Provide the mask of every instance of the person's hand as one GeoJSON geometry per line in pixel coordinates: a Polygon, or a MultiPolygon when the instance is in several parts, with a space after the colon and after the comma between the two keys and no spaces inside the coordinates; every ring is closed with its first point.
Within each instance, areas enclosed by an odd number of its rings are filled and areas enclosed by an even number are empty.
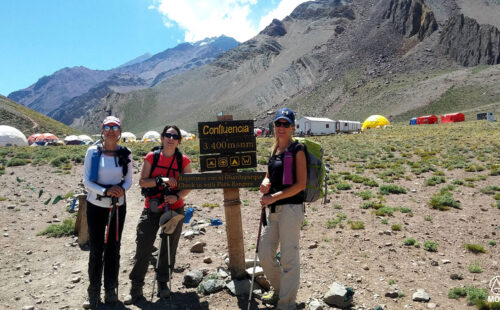
{"type": "Polygon", "coordinates": [[[262,208],[267,206],[275,202],[277,200],[271,195],[263,195],[260,200],[261,206],[262,208]]]}
{"type": "Polygon", "coordinates": [[[269,182],[263,182],[262,184],[261,182],[260,188],[260,192],[264,194],[266,194],[270,191],[271,183],[269,182]]]}
{"type": "Polygon", "coordinates": [[[177,182],[176,179],[172,178],[168,178],[164,177],[163,176],[162,181],[170,187],[175,187],[177,186],[177,182]]]}
{"type": "Polygon", "coordinates": [[[121,197],[125,194],[123,189],[121,186],[115,185],[113,186],[107,190],[107,196],[120,198],[121,197]]]}
{"type": "Polygon", "coordinates": [[[164,201],[168,203],[169,204],[175,204],[173,203],[177,202],[178,198],[176,195],[168,195],[164,197],[164,201]]]}

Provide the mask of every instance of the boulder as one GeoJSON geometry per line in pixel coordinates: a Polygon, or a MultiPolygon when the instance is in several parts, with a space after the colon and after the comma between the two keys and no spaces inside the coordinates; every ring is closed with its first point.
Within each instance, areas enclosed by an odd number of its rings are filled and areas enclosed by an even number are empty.
{"type": "Polygon", "coordinates": [[[194,270],[189,272],[184,276],[183,281],[182,283],[187,287],[197,287],[199,284],[203,279],[203,272],[199,270],[194,270]]]}
{"type": "Polygon", "coordinates": [[[343,285],[335,281],[330,287],[328,291],[323,298],[323,301],[329,305],[340,308],[347,308],[351,306],[354,293],[354,290],[351,288],[347,288],[343,285]]]}

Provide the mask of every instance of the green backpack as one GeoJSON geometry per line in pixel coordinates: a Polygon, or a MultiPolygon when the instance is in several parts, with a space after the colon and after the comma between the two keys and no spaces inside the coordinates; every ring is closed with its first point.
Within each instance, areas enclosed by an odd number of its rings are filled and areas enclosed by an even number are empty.
{"type": "Polygon", "coordinates": [[[320,144],[314,141],[310,140],[306,138],[296,137],[295,140],[305,146],[305,150],[307,162],[307,181],[306,188],[304,191],[304,202],[313,202],[324,196],[324,187],[323,189],[325,178],[325,167],[323,161],[323,150],[320,144]]]}

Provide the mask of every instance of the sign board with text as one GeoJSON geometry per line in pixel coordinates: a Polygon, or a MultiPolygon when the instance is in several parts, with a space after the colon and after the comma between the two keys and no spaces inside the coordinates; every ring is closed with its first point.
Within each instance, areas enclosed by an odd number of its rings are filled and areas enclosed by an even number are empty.
{"type": "Polygon", "coordinates": [[[248,136],[238,136],[234,137],[228,136],[215,139],[200,139],[200,154],[227,153],[243,152],[256,151],[256,138],[253,134],[248,136]]]}
{"type": "Polygon", "coordinates": [[[243,120],[231,121],[227,121],[207,122],[198,122],[198,131],[199,139],[217,139],[224,140],[225,137],[237,137],[254,135],[254,124],[253,120],[243,120]]]}
{"type": "Polygon", "coordinates": [[[229,169],[248,168],[257,167],[256,152],[250,152],[248,153],[225,154],[205,155],[200,156],[200,169],[202,172],[209,171],[229,169]]]}
{"type": "Polygon", "coordinates": [[[177,185],[178,189],[202,189],[225,188],[236,188],[259,187],[266,174],[265,172],[241,172],[237,173],[202,173],[180,174],[177,181],[177,185]]]}

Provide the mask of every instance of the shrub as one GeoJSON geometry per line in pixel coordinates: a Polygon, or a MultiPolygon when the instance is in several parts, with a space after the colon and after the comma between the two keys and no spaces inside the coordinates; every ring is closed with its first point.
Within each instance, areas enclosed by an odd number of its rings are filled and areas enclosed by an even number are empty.
{"type": "Polygon", "coordinates": [[[374,214],[378,216],[386,216],[384,215],[392,216],[393,213],[395,209],[387,206],[384,206],[380,208],[373,211],[374,214]]]}
{"type": "Polygon", "coordinates": [[[488,186],[480,190],[482,193],[490,195],[494,195],[497,191],[500,191],[500,187],[498,186],[488,186]]]}
{"type": "Polygon", "coordinates": [[[397,194],[406,194],[406,189],[402,187],[395,185],[382,185],[379,190],[379,191],[382,195],[397,194]]]}
{"type": "Polygon", "coordinates": [[[449,210],[450,207],[457,208],[455,209],[460,209],[460,203],[455,200],[449,192],[444,192],[446,193],[437,194],[433,195],[430,201],[430,205],[435,209],[442,210],[449,210]]]}
{"type": "Polygon", "coordinates": [[[482,268],[478,262],[475,262],[473,263],[468,266],[468,270],[472,273],[482,273],[482,268]]]}
{"type": "Polygon", "coordinates": [[[70,159],[68,155],[60,155],[51,160],[50,163],[52,166],[60,168],[62,166],[69,163],[70,159]]]}
{"type": "Polygon", "coordinates": [[[500,201],[500,192],[498,193],[496,193],[493,198],[498,201],[499,199],[500,201]]]}
{"type": "Polygon", "coordinates": [[[388,224],[388,219],[384,218],[382,218],[381,221],[382,224],[388,224]]]}
{"type": "Polygon", "coordinates": [[[432,217],[430,216],[425,216],[424,219],[426,221],[432,221],[432,217]]]}
{"type": "Polygon", "coordinates": [[[452,181],[452,184],[455,185],[464,185],[465,183],[465,182],[461,180],[456,179],[452,181]]]}
{"type": "Polygon", "coordinates": [[[432,241],[428,241],[424,242],[424,248],[426,251],[433,252],[437,252],[437,248],[438,244],[436,242],[432,241]]]}
{"type": "Polygon", "coordinates": [[[360,230],[365,228],[364,223],[365,222],[359,221],[354,221],[350,223],[351,229],[356,230],[360,230]]]}
{"type": "Polygon", "coordinates": [[[396,225],[392,225],[391,228],[393,231],[401,231],[402,227],[400,224],[394,224],[396,225]]]}
{"type": "Polygon", "coordinates": [[[380,185],[375,181],[370,179],[366,179],[363,183],[365,185],[371,187],[377,187],[380,185]]]}
{"type": "Polygon", "coordinates": [[[470,252],[477,254],[480,253],[486,253],[486,251],[484,247],[478,244],[466,244],[464,247],[470,252]]]}
{"type": "Polygon", "coordinates": [[[309,225],[309,221],[308,223],[307,219],[304,219],[301,225],[301,230],[305,227],[309,225]]]}
{"type": "Polygon", "coordinates": [[[366,209],[373,208],[375,206],[375,202],[374,201],[370,201],[368,202],[364,202],[361,206],[362,209],[366,209]]]}
{"type": "Polygon", "coordinates": [[[367,200],[374,197],[373,193],[369,190],[364,191],[355,193],[355,195],[360,196],[363,200],[367,200]]]}
{"type": "Polygon", "coordinates": [[[74,234],[75,224],[75,219],[71,218],[64,220],[62,224],[53,224],[49,225],[46,229],[36,235],[45,235],[48,237],[55,237],[70,236],[74,234]]]}
{"type": "Polygon", "coordinates": [[[340,183],[336,185],[337,189],[340,190],[349,190],[351,189],[351,185],[348,183],[340,183]]]}
{"type": "Polygon", "coordinates": [[[416,240],[412,238],[409,238],[405,240],[404,243],[405,246],[411,246],[416,244],[417,242],[416,240]]]}
{"type": "Polygon", "coordinates": [[[479,305],[487,298],[488,294],[488,290],[485,288],[476,288],[472,286],[467,286],[465,287],[455,288],[451,289],[448,293],[448,298],[453,299],[457,299],[461,297],[466,297],[467,295],[467,300],[470,304],[479,305]]]}
{"type": "Polygon", "coordinates": [[[18,158],[13,158],[7,162],[6,166],[9,167],[18,166],[22,166],[27,164],[31,162],[30,161],[26,159],[18,158]]]}
{"type": "Polygon", "coordinates": [[[333,219],[327,220],[326,224],[326,228],[328,228],[328,229],[336,227],[338,225],[342,226],[341,222],[346,218],[346,215],[339,213],[338,215],[337,213],[337,218],[333,219]]]}
{"type": "Polygon", "coordinates": [[[211,203],[205,202],[207,203],[203,203],[202,206],[203,207],[213,208],[221,206],[217,203],[211,203]]]}
{"type": "Polygon", "coordinates": [[[410,208],[404,207],[400,207],[399,210],[401,213],[412,213],[412,209],[410,208]]]}
{"type": "Polygon", "coordinates": [[[432,177],[428,179],[425,181],[425,185],[430,186],[436,186],[434,185],[444,183],[446,182],[445,177],[441,176],[432,176],[432,177]]]}
{"type": "Polygon", "coordinates": [[[491,246],[495,246],[496,245],[496,241],[492,240],[487,243],[491,246]]]}

